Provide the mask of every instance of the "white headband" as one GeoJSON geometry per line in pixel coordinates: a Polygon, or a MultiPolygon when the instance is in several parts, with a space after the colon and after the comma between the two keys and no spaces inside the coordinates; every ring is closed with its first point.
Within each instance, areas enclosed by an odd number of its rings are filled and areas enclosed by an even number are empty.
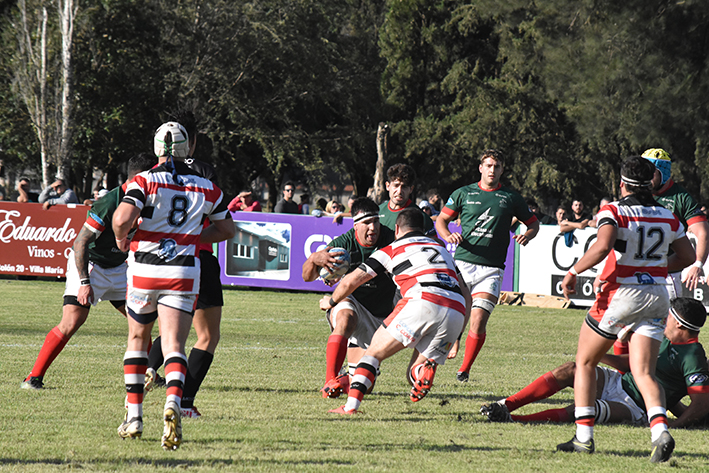
{"type": "Polygon", "coordinates": [[[640,181],[628,178],[628,177],[621,175],[621,181],[629,185],[641,187],[650,187],[652,184],[651,180],[645,181],[640,181]]]}
{"type": "Polygon", "coordinates": [[[377,213],[361,213],[359,214],[353,218],[353,223],[358,223],[369,219],[374,217],[379,218],[379,214],[377,213]]]}
{"type": "Polygon", "coordinates": [[[701,329],[701,327],[690,323],[683,319],[674,309],[675,308],[670,308],[670,312],[680,325],[690,330],[697,331],[698,333],[701,329]]]}

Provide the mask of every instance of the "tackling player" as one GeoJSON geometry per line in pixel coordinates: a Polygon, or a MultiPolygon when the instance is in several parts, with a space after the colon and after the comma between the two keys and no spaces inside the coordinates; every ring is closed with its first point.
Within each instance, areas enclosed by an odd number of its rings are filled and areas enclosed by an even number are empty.
{"type": "MultiPolygon", "coordinates": [[[[502,185],[500,181],[504,165],[502,153],[493,149],[482,152],[479,167],[481,177],[479,182],[458,189],[451,195],[436,222],[436,229],[440,237],[449,243],[457,245],[454,256],[473,299],[470,317],[470,326],[465,345],[465,356],[456,378],[463,383],[468,381],[470,369],[485,341],[487,322],[499,298],[513,217],[528,226],[526,232],[512,236],[517,243],[524,246],[539,232],[539,223],[520,194],[502,185]],[[448,224],[458,218],[461,222],[462,233],[451,233],[448,224]]],[[[457,352],[457,346],[452,349],[457,352]]]]}
{"type": "Polygon", "coordinates": [[[159,159],[159,166],[137,176],[129,186],[125,196],[114,214],[113,225],[117,246],[123,251],[130,251],[129,260],[127,301],[129,334],[124,361],[124,375],[127,394],[127,410],[125,419],[117,431],[122,438],[140,438],[143,429],[142,410],[148,344],[153,323],[158,319],[165,363],[167,394],[164,412],[163,448],[167,450],[177,449],[181,445],[182,435],[180,406],[187,367],[185,344],[190,329],[197,296],[199,292],[200,262],[197,253],[200,243],[211,243],[233,237],[235,228],[221,190],[209,180],[198,175],[183,163],[189,152],[189,139],[184,127],[175,122],[167,122],[158,129],[155,136],[155,153],[159,159]],[[129,230],[137,224],[138,228],[132,241],[128,238],[129,230]],[[203,231],[203,221],[207,217],[214,223],[203,231]]]}
{"type": "Polygon", "coordinates": [[[119,312],[125,316],[127,254],[120,251],[116,245],[111,222],[113,214],[124,195],[126,187],[136,174],[149,169],[157,163],[155,157],[144,152],[128,160],[128,179],[122,186],[118,186],[102,198],[96,201],[87,213],[87,218],[77,236],[68,257],[62,319],[59,324],[48,333],[29,376],[21,384],[21,388],[38,390],[43,388],[43,379],[47,370],[71,338],[86,321],[91,305],[95,305],[102,300],[108,300],[119,312]]]}
{"type": "MultiPolygon", "coordinates": [[[[326,382],[322,390],[323,397],[337,398],[341,393],[349,391],[349,375],[338,376],[346,356],[349,364],[349,374],[352,375],[364,351],[369,345],[373,335],[383,321],[392,312],[396,288],[389,275],[382,274],[359,287],[348,297],[344,298],[334,307],[327,310],[327,317],[332,333],[328,339],[326,351],[326,382]]],[[[331,269],[336,260],[329,252],[329,248],[344,248],[351,254],[350,272],[353,271],[375,251],[384,247],[394,241],[394,232],[380,223],[378,205],[369,198],[363,197],[352,202],[353,228],[330,242],[327,247],[312,254],[303,265],[302,276],[305,282],[314,281],[318,276],[320,268],[327,267],[331,269]]]]}
{"type": "Polygon", "coordinates": [[[451,347],[465,326],[470,304],[470,296],[458,273],[453,258],[441,243],[423,234],[424,216],[418,209],[407,209],[399,213],[395,226],[396,241],[372,254],[366,261],[342,280],[331,296],[324,296],[320,302],[321,309],[326,310],[336,306],[357,288],[378,276],[387,273],[391,274],[402,295],[394,310],[377,330],[370,344],[357,366],[350,388],[346,404],[330,412],[340,414],[356,414],[365,393],[372,387],[380,362],[407,347],[415,349],[407,373],[407,378],[412,385],[410,397],[413,403],[425,397],[432,387],[437,366],[444,363],[451,347]]]}

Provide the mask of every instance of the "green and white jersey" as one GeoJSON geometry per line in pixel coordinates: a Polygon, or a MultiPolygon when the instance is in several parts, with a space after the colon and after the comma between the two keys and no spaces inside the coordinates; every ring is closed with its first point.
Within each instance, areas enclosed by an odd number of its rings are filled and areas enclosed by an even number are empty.
{"type": "Polygon", "coordinates": [[[673,212],[680,221],[686,230],[688,226],[701,221],[707,221],[706,216],[702,213],[698,204],[682,186],[670,180],[669,182],[670,186],[664,191],[657,195],[654,195],[655,200],[664,207],[673,212]]]}
{"type": "MultiPolygon", "coordinates": [[[[393,302],[396,286],[388,274],[381,274],[356,289],[353,293],[354,298],[368,310],[374,317],[384,319],[393,311],[393,302]]],[[[364,246],[357,240],[354,228],[329,242],[328,247],[335,247],[344,248],[349,251],[351,260],[349,273],[353,271],[373,253],[377,250],[387,246],[395,240],[394,231],[381,224],[380,235],[375,245],[371,247],[364,246]]]]}
{"type": "Polygon", "coordinates": [[[389,207],[389,202],[388,200],[381,204],[379,210],[379,216],[381,225],[387,227],[393,231],[395,231],[395,223],[398,216],[401,211],[412,206],[421,212],[424,216],[424,234],[428,236],[434,236],[436,234],[433,221],[429,216],[413,203],[414,202],[410,199],[401,209],[393,210],[389,207]]]}
{"type": "Polygon", "coordinates": [[[537,220],[520,194],[504,186],[500,185],[497,189],[489,191],[480,188],[479,183],[475,183],[455,190],[450,197],[441,213],[453,218],[460,216],[463,241],[455,250],[455,259],[473,264],[503,268],[510,240],[510,230],[513,216],[528,226],[537,220]]]}
{"type": "MultiPolygon", "coordinates": [[[[685,396],[692,393],[704,393],[709,392],[709,368],[707,364],[705,351],[697,339],[692,339],[686,344],[671,344],[669,340],[665,338],[662,343],[657,361],[656,377],[660,385],[664,388],[666,397],[666,405],[669,409],[674,406],[685,396]]],[[[625,373],[622,378],[622,384],[624,391],[630,395],[638,406],[646,410],[643,399],[633,377],[632,373],[625,373]]]]}
{"type": "Polygon", "coordinates": [[[122,186],[119,186],[110,191],[104,196],[95,202],[87,213],[87,218],[84,224],[85,227],[96,235],[96,240],[89,244],[88,249],[88,253],[89,261],[105,268],[110,268],[115,267],[123,263],[128,257],[128,253],[122,253],[116,246],[112,225],[112,221],[113,215],[118,205],[125,195],[122,186]]]}

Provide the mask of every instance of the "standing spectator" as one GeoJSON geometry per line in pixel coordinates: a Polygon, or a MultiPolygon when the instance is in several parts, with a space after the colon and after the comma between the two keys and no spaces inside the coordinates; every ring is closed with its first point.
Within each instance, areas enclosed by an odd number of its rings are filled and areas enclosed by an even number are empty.
{"type": "Polygon", "coordinates": [[[557,450],[567,452],[593,453],[595,449],[593,437],[597,412],[596,403],[597,382],[596,367],[604,354],[613,346],[614,340],[629,339],[629,352],[634,379],[644,402],[651,431],[652,450],[651,462],[666,462],[674,449],[675,442],[669,433],[664,394],[655,377],[656,366],[670,305],[665,279],[668,271],[684,268],[694,260],[694,251],[677,217],[656,202],[650,192],[655,168],[639,155],[625,159],[621,167],[620,201],[605,206],[600,212],[597,239],[580,260],[571,267],[561,283],[566,298],[576,293],[577,275],[591,268],[605,260],[599,280],[603,281],[581,328],[578,343],[574,381],[574,414],[577,434],[569,441],[558,445],[557,450]]]}
{"type": "Polygon", "coordinates": [[[260,212],[263,211],[259,202],[253,198],[253,192],[251,188],[246,188],[239,193],[228,205],[228,209],[233,212],[239,211],[256,212],[260,212]]]}
{"type": "Polygon", "coordinates": [[[43,204],[45,211],[54,205],[60,205],[74,203],[80,203],[78,198],[74,192],[67,187],[63,179],[57,179],[39,195],[38,202],[43,204]]]}
{"type": "Polygon", "coordinates": [[[17,195],[11,200],[15,200],[19,203],[35,203],[39,202],[39,194],[35,192],[30,191],[31,184],[29,179],[24,177],[19,180],[17,187],[17,195]]]}
{"type": "Polygon", "coordinates": [[[397,215],[406,208],[411,207],[417,208],[424,216],[424,233],[427,235],[435,235],[435,230],[433,222],[430,217],[417,207],[411,197],[416,179],[416,173],[410,166],[403,164],[396,164],[387,169],[387,174],[386,189],[389,195],[389,199],[380,205],[380,223],[394,231],[397,215]]]}
{"type": "Polygon", "coordinates": [[[128,183],[136,174],[152,168],[156,162],[154,155],[142,153],[130,159],[128,166],[128,181],[112,190],[105,199],[100,199],[88,210],[86,221],[75,239],[68,257],[62,315],[61,321],[47,334],[31,372],[21,384],[21,388],[26,389],[38,390],[43,388],[43,381],[47,370],[71,338],[86,321],[91,307],[102,300],[109,301],[125,317],[126,267],[127,254],[118,250],[112,228],[110,224],[113,214],[124,195],[128,183]]]}
{"type": "Polygon", "coordinates": [[[305,193],[300,196],[299,213],[301,214],[310,215],[310,195],[306,193],[305,193]]]}
{"type": "MultiPolygon", "coordinates": [[[[526,232],[515,235],[514,240],[523,247],[539,232],[539,223],[520,194],[500,184],[504,163],[502,152],[491,149],[483,152],[479,159],[480,182],[461,187],[451,195],[436,222],[439,237],[450,243],[459,245],[455,251],[456,263],[473,298],[470,320],[470,327],[466,342],[464,360],[456,376],[460,382],[468,382],[470,369],[485,341],[486,335],[486,325],[499,297],[510,238],[510,228],[514,217],[527,226],[526,232]],[[462,233],[451,233],[447,225],[460,216],[462,233]]],[[[457,344],[451,351],[451,356],[457,349],[457,344]]]]}
{"type": "Polygon", "coordinates": [[[176,122],[167,122],[156,131],[154,142],[155,153],[159,159],[159,165],[151,170],[138,174],[128,187],[126,194],[113,215],[113,228],[118,248],[125,252],[130,251],[127,280],[128,343],[124,359],[124,373],[127,395],[127,410],[125,419],[117,431],[122,438],[141,437],[143,428],[142,413],[145,376],[148,360],[147,349],[154,321],[158,318],[167,384],[162,447],[166,450],[176,450],[182,442],[181,404],[188,363],[184,347],[192,324],[192,316],[200,289],[200,266],[197,253],[200,243],[212,243],[233,237],[235,228],[221,190],[208,179],[199,175],[184,163],[197,139],[191,141],[184,127],[176,122]],[[137,230],[132,240],[127,236],[136,223],[137,230]],[[213,223],[203,230],[203,222],[206,217],[213,223]]]}
{"type": "Polygon", "coordinates": [[[547,215],[542,213],[536,201],[532,198],[526,198],[525,200],[530,210],[537,218],[541,224],[549,225],[550,224],[556,224],[556,221],[551,217],[547,215]]]}
{"type": "Polygon", "coordinates": [[[283,198],[279,200],[274,209],[274,213],[278,213],[299,214],[298,206],[293,199],[295,187],[291,181],[287,181],[283,186],[283,198]]]}

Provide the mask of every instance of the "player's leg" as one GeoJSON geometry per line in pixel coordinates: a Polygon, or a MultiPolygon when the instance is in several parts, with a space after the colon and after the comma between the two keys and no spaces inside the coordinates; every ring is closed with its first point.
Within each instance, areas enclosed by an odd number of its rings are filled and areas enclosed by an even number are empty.
{"type": "Polygon", "coordinates": [[[200,417],[199,413],[194,407],[194,399],[214,359],[214,354],[220,338],[220,325],[222,313],[222,306],[197,309],[193,318],[193,324],[198,339],[189,354],[187,371],[182,401],[183,416],[200,417]]]}
{"type": "Polygon", "coordinates": [[[348,352],[348,341],[356,329],[358,322],[358,316],[354,306],[349,299],[345,299],[329,311],[328,318],[331,328],[331,333],[328,338],[326,350],[326,382],[337,377],[348,352]]]}
{"type": "Polygon", "coordinates": [[[458,381],[466,382],[469,376],[469,372],[473,364],[484,344],[486,339],[486,325],[498,299],[495,295],[483,292],[480,292],[473,295],[473,302],[470,316],[469,331],[466,338],[464,358],[457,374],[458,381]]]}
{"type": "Polygon", "coordinates": [[[75,296],[65,296],[61,322],[51,330],[47,335],[41,348],[31,372],[21,384],[22,389],[42,389],[43,385],[43,378],[49,367],[66,345],[69,340],[84,323],[88,316],[90,306],[83,306],[78,303],[75,296]]]}
{"type": "Polygon", "coordinates": [[[147,367],[147,351],[153,325],[157,315],[155,312],[144,314],[138,314],[132,311],[128,317],[128,332],[127,348],[123,359],[125,385],[127,394],[126,399],[126,415],[124,421],[118,428],[118,435],[123,438],[137,438],[142,435],[143,427],[143,407],[145,374],[147,367]]]}

